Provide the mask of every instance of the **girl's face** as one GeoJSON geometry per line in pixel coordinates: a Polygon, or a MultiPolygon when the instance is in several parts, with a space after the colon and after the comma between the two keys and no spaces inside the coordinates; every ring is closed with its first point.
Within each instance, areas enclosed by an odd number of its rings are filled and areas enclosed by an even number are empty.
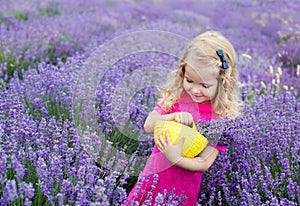
{"type": "Polygon", "coordinates": [[[218,88],[218,77],[219,75],[217,69],[209,68],[197,68],[197,70],[193,69],[191,66],[187,65],[186,64],[183,82],[183,87],[186,93],[189,94],[193,101],[197,103],[208,104],[212,103],[215,98],[217,94],[218,88]]]}

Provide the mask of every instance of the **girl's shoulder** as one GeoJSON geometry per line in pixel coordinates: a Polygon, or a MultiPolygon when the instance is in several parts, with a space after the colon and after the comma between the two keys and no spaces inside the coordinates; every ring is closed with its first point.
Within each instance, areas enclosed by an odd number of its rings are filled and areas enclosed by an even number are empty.
{"type": "Polygon", "coordinates": [[[161,114],[163,115],[164,114],[168,114],[176,112],[180,112],[180,107],[178,102],[175,102],[171,108],[169,109],[165,109],[163,105],[161,104],[163,103],[159,103],[155,106],[154,110],[155,110],[161,114]]]}

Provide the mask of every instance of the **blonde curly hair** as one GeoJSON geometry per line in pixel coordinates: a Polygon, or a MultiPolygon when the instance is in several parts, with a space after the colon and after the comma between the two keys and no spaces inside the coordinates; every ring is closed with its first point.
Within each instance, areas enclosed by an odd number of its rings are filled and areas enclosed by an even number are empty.
{"type": "Polygon", "coordinates": [[[214,112],[221,118],[226,116],[232,119],[236,117],[239,113],[238,83],[239,77],[236,65],[236,53],[231,43],[221,34],[215,31],[207,31],[195,37],[188,46],[184,53],[175,70],[172,71],[165,84],[160,90],[162,98],[158,101],[166,111],[171,110],[175,102],[179,100],[184,92],[183,85],[183,81],[185,69],[185,65],[189,64],[193,61],[193,67],[196,68],[200,65],[207,65],[207,69],[217,68],[219,72],[217,97],[212,101],[214,112]],[[229,68],[224,70],[222,67],[222,63],[216,51],[222,49],[229,68]]]}

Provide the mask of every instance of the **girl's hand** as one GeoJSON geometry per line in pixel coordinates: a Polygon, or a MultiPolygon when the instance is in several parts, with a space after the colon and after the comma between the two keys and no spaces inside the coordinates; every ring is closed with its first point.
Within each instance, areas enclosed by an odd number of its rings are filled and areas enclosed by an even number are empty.
{"type": "Polygon", "coordinates": [[[179,144],[175,145],[174,146],[170,140],[170,138],[168,132],[168,130],[166,130],[165,134],[166,140],[165,142],[162,136],[162,134],[161,132],[157,138],[158,145],[157,143],[158,148],[166,157],[171,163],[175,164],[180,160],[182,159],[182,154],[181,156],[182,150],[182,146],[184,142],[184,137],[182,138],[179,144]]]}
{"type": "Polygon", "coordinates": [[[188,126],[191,126],[193,121],[193,115],[192,117],[191,113],[187,112],[177,112],[175,113],[174,114],[174,119],[175,121],[188,126]]]}

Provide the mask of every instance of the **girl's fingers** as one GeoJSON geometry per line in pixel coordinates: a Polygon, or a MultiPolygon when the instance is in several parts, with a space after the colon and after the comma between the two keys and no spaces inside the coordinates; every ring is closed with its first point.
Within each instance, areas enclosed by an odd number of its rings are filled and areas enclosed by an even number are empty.
{"type": "Polygon", "coordinates": [[[181,118],[181,122],[179,123],[186,124],[185,120],[186,122],[184,115],[182,115],[181,118]]]}
{"type": "Polygon", "coordinates": [[[182,123],[182,119],[179,117],[178,117],[174,120],[177,122],[182,123]]]}
{"type": "Polygon", "coordinates": [[[183,116],[182,123],[182,124],[187,125],[189,125],[190,119],[189,118],[185,116],[184,118],[183,116]]]}
{"type": "Polygon", "coordinates": [[[163,139],[162,134],[161,132],[158,137],[158,142],[159,144],[158,145],[161,150],[164,150],[166,145],[166,143],[163,139]]]}
{"type": "Polygon", "coordinates": [[[191,125],[192,121],[191,117],[189,116],[191,115],[183,115],[181,121],[181,123],[188,126],[191,125]]]}
{"type": "Polygon", "coordinates": [[[189,127],[192,123],[193,119],[189,116],[188,115],[187,119],[188,117],[187,124],[189,127]]]}
{"type": "Polygon", "coordinates": [[[166,137],[166,141],[167,145],[171,145],[169,144],[171,143],[168,130],[166,129],[165,135],[166,137]]]}
{"type": "Polygon", "coordinates": [[[189,126],[191,126],[193,121],[190,119],[188,125],[189,126]]]}
{"type": "Polygon", "coordinates": [[[158,146],[160,146],[160,143],[159,138],[160,134],[156,137],[155,138],[157,145],[158,146]]]}

